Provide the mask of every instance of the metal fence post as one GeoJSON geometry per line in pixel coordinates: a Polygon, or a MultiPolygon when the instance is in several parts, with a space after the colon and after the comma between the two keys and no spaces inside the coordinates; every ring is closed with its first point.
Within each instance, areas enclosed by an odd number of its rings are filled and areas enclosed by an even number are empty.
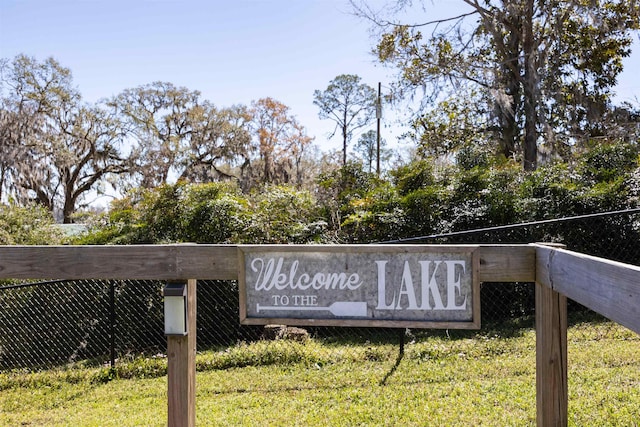
{"type": "Polygon", "coordinates": [[[110,319],[109,321],[110,333],[110,365],[111,369],[115,369],[115,329],[116,316],[115,309],[115,281],[109,281],[110,291],[109,302],[110,300],[110,310],[109,315],[110,319]]]}

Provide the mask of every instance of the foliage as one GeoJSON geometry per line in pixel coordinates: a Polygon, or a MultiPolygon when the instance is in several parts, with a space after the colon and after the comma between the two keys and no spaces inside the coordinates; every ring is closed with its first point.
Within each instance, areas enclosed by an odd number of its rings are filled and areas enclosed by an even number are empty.
{"type": "Polygon", "coordinates": [[[578,177],[572,174],[567,164],[559,163],[545,166],[526,176],[521,189],[521,211],[528,213],[529,219],[546,219],[555,218],[559,215],[570,216],[578,213],[572,196],[576,191],[579,184],[578,177]]]}
{"type": "Polygon", "coordinates": [[[234,240],[242,225],[241,213],[244,201],[234,185],[226,183],[191,184],[180,182],[174,185],[166,184],[154,189],[142,189],[113,204],[110,212],[95,220],[89,234],[81,238],[77,243],[84,244],[173,243],[178,242],[209,243],[222,243],[234,240]]]}
{"type": "Polygon", "coordinates": [[[592,184],[611,181],[622,176],[637,167],[639,151],[638,146],[625,143],[600,143],[595,145],[578,158],[579,164],[578,173],[588,182],[592,184]]]}
{"type": "Polygon", "coordinates": [[[352,243],[380,242],[400,238],[405,225],[405,213],[401,206],[399,197],[394,188],[388,183],[380,183],[368,191],[360,198],[353,198],[346,208],[352,212],[346,216],[342,224],[342,231],[344,239],[352,243]]]}
{"type": "Polygon", "coordinates": [[[34,200],[56,214],[60,213],[64,223],[70,223],[72,215],[90,191],[100,191],[99,183],[111,175],[124,173],[128,167],[127,160],[123,158],[120,148],[122,144],[122,133],[119,118],[112,116],[102,105],[89,106],[81,103],[81,95],[73,85],[71,71],[52,58],[40,62],[24,55],[19,55],[13,61],[5,63],[0,69],[2,89],[1,96],[0,133],[3,137],[1,150],[2,190],[23,205],[34,200]]]}
{"type": "Polygon", "coordinates": [[[82,244],[172,243],[180,242],[207,243],[302,243],[321,240],[327,225],[319,215],[315,201],[308,191],[282,186],[271,186],[244,196],[235,185],[228,183],[190,184],[182,181],[174,185],[166,184],[154,189],[144,189],[114,203],[109,213],[96,219],[90,233],[76,242],[82,244]]]}
{"type": "MultiPolygon", "coordinates": [[[[507,158],[516,157],[528,171],[536,168],[539,146],[543,140],[548,155],[566,157],[572,146],[580,147],[594,137],[612,139],[620,137],[619,128],[611,118],[617,109],[611,105],[612,90],[622,69],[622,59],[630,54],[633,33],[640,28],[639,10],[635,2],[616,0],[552,2],[537,0],[514,1],[464,1],[468,8],[460,15],[418,23],[393,21],[393,15],[416,16],[407,14],[419,8],[412,2],[400,2],[377,13],[364,2],[352,2],[358,14],[372,21],[382,32],[376,50],[378,60],[399,70],[397,90],[399,96],[416,93],[416,89],[422,89],[424,105],[413,125],[417,140],[424,152],[452,154],[458,144],[471,142],[485,144],[493,140],[498,143],[495,151],[507,158]]],[[[420,2],[423,9],[417,13],[427,14],[437,5],[420,2]]]]}
{"type": "MultiPolygon", "coordinates": [[[[458,153],[459,163],[452,165],[438,166],[430,159],[419,159],[391,171],[391,179],[381,179],[366,171],[361,163],[349,162],[347,166],[321,173],[315,194],[290,185],[268,186],[245,195],[232,183],[189,184],[185,182],[140,190],[114,202],[109,213],[97,218],[90,234],[80,239],[77,243],[159,243],[163,242],[296,243],[321,242],[376,242],[459,231],[636,207],[640,198],[640,171],[636,146],[623,143],[603,144],[584,151],[573,163],[550,162],[531,172],[521,171],[516,161],[491,157],[478,147],[466,147],[458,153]]],[[[530,239],[552,238],[532,235],[530,239]]]]}
{"type": "Polygon", "coordinates": [[[369,130],[361,135],[356,144],[355,151],[365,166],[367,166],[367,172],[371,173],[374,172],[374,163],[376,163],[376,173],[380,171],[377,170],[378,160],[378,152],[380,157],[379,162],[380,169],[385,170],[385,164],[388,163],[392,156],[393,152],[388,146],[386,140],[381,137],[378,146],[378,136],[376,130],[369,130]]]}
{"type": "Polygon", "coordinates": [[[522,183],[519,202],[521,211],[528,214],[525,220],[554,218],[558,217],[616,210],[637,207],[637,200],[631,196],[637,189],[637,184],[632,180],[639,165],[637,147],[622,143],[615,144],[598,144],[577,158],[575,164],[557,163],[544,166],[533,173],[525,176],[522,183]]]}
{"type": "Polygon", "coordinates": [[[91,104],[82,101],[81,94],[73,83],[71,71],[52,58],[42,61],[20,54],[13,59],[0,59],[0,200],[12,199],[23,206],[35,199],[66,223],[72,222],[77,211],[86,208],[90,195],[122,195],[139,188],[149,189],[181,180],[196,183],[236,181],[244,192],[263,185],[291,182],[300,188],[311,181],[309,163],[314,161],[313,139],[285,105],[271,98],[262,98],[248,106],[238,105],[221,108],[202,98],[200,92],[160,81],[126,89],[111,98],[91,104]]]}
{"type": "Polygon", "coordinates": [[[254,171],[254,180],[261,185],[272,184],[294,183],[300,187],[303,180],[303,171],[302,164],[303,156],[313,138],[306,135],[306,131],[290,113],[290,108],[275,99],[267,97],[253,102],[250,112],[252,117],[252,124],[256,135],[252,149],[259,154],[259,162],[255,162],[261,167],[259,171],[254,171]]]}
{"type": "Polygon", "coordinates": [[[426,160],[417,160],[394,172],[394,179],[402,198],[401,204],[406,219],[404,235],[408,237],[443,233],[517,222],[518,214],[516,206],[518,198],[519,172],[515,163],[511,162],[489,164],[479,161],[483,156],[476,156],[474,162],[464,162],[454,167],[441,168],[437,173],[432,164],[426,160]]]}
{"type": "Polygon", "coordinates": [[[472,146],[460,151],[458,165],[436,167],[430,160],[420,159],[391,171],[391,180],[380,179],[365,171],[362,164],[350,162],[345,167],[323,173],[318,180],[316,197],[306,190],[298,190],[291,186],[268,186],[247,195],[241,194],[236,186],[224,183],[163,185],[153,190],[140,190],[114,203],[110,212],[97,222],[92,233],[79,242],[86,243],[233,242],[256,243],[299,243],[329,241],[356,242],[375,242],[561,217],[636,207],[639,192],[637,148],[624,143],[595,146],[592,150],[586,150],[573,164],[551,163],[531,172],[522,172],[515,161],[493,159],[472,146]]]}
{"type": "Polygon", "coordinates": [[[364,83],[361,83],[361,79],[358,75],[343,74],[334,78],[324,91],[314,90],[314,104],[319,107],[319,118],[334,121],[336,126],[332,136],[339,130],[342,137],[343,147],[343,166],[347,165],[347,146],[353,135],[354,131],[367,125],[373,119],[376,105],[376,90],[364,83]]]}
{"type": "Polygon", "coordinates": [[[322,213],[323,217],[327,219],[330,229],[339,230],[345,216],[353,212],[350,206],[352,200],[364,197],[366,193],[375,187],[376,183],[376,178],[373,174],[365,172],[361,163],[352,162],[348,162],[345,166],[320,174],[317,180],[317,186],[318,200],[322,213]]]}
{"type": "Polygon", "coordinates": [[[391,172],[394,183],[398,191],[401,195],[406,195],[411,192],[435,184],[436,180],[434,173],[434,169],[433,162],[432,162],[423,158],[414,161],[406,165],[401,166],[395,170],[391,172]]]}
{"type": "MultiPolygon", "coordinates": [[[[0,199],[24,206],[36,201],[66,223],[80,217],[73,214],[85,207],[89,196],[129,191],[128,196],[114,202],[111,212],[95,220],[94,234],[85,241],[96,243],[126,243],[186,241],[245,241],[244,226],[258,241],[361,240],[369,226],[383,239],[428,231],[444,232],[469,226],[497,224],[512,220],[562,215],[632,204],[638,199],[637,147],[638,109],[629,104],[609,108],[610,86],[622,68],[618,61],[628,53],[628,36],[637,26],[631,6],[606,0],[587,5],[576,1],[572,10],[568,5],[527,0],[503,10],[490,1],[484,11],[473,1],[471,13],[449,22],[451,31],[433,31],[431,39],[423,39],[421,28],[387,24],[378,51],[380,58],[403,69],[403,83],[413,87],[456,81],[455,96],[436,96],[437,110],[420,110],[409,134],[417,144],[415,161],[390,171],[391,179],[371,176],[375,132],[364,132],[356,146],[364,165],[346,161],[346,144],[355,131],[371,121],[376,93],[355,75],[338,75],[325,91],[314,91],[314,102],[320,109],[320,116],[334,121],[343,134],[343,164],[326,152],[321,161],[312,140],[286,105],[267,96],[248,106],[217,107],[196,91],[166,82],[155,82],[122,91],[119,95],[93,105],[84,103],[69,70],[52,58],[41,61],[22,55],[1,62],[0,102],[0,199]],[[549,56],[538,64],[540,89],[558,96],[539,99],[536,132],[525,129],[531,118],[525,103],[528,78],[524,62],[504,63],[496,72],[494,61],[509,53],[523,59],[524,42],[512,28],[529,29],[520,19],[527,5],[537,10],[532,28],[544,30],[540,37],[554,32],[545,25],[556,22],[550,11],[564,11],[569,26],[559,37],[569,43],[564,48],[553,39],[549,56]],[[275,185],[308,190],[316,199],[314,208],[306,207],[302,191],[294,197],[303,207],[290,234],[267,229],[269,216],[260,211],[253,219],[251,209],[261,209],[260,191],[271,192],[275,185]],[[521,152],[531,133],[539,135],[546,134],[540,147],[542,174],[503,180],[507,190],[503,195],[491,180],[500,178],[514,161],[522,161],[521,152]],[[242,190],[196,196],[184,183],[211,183],[242,190]],[[462,23],[472,16],[482,16],[470,34],[462,23]],[[530,194],[536,188],[550,203],[530,194]],[[475,65],[482,66],[464,75],[458,73],[475,65]],[[556,174],[552,168],[565,168],[568,175],[556,174]],[[587,43],[595,39],[603,43],[596,47],[587,43]],[[386,202],[386,207],[371,201],[375,198],[386,202]],[[523,185],[515,196],[514,184],[523,185]],[[513,41],[513,46],[492,46],[513,41]],[[427,210],[423,219],[417,209],[427,210]],[[346,235],[352,230],[361,237],[346,235]],[[585,49],[595,56],[582,55],[585,49]]],[[[389,156],[382,141],[382,162],[389,156]]]]}
{"type": "Polygon", "coordinates": [[[411,122],[409,132],[406,136],[416,143],[418,152],[423,157],[446,157],[457,153],[465,147],[487,147],[492,151],[497,151],[499,147],[495,147],[494,136],[486,122],[489,108],[486,104],[486,100],[474,93],[464,96],[465,100],[461,102],[459,95],[438,102],[435,108],[423,112],[411,122]]]}
{"type": "Polygon", "coordinates": [[[450,187],[451,191],[450,207],[446,215],[449,220],[449,231],[456,231],[507,224],[517,222],[518,218],[515,205],[517,198],[516,194],[518,190],[518,171],[512,162],[504,165],[493,165],[488,167],[476,166],[468,170],[463,169],[454,175],[450,187]]]}
{"type": "Polygon", "coordinates": [[[251,195],[244,218],[244,229],[241,239],[242,243],[299,243],[318,242],[322,241],[324,232],[326,228],[326,223],[320,216],[314,199],[308,191],[298,190],[291,187],[279,186],[271,186],[251,195]]]}
{"type": "Polygon", "coordinates": [[[13,204],[9,205],[0,204],[0,245],[47,245],[60,244],[65,240],[62,231],[55,226],[55,222],[50,212],[41,206],[37,205],[28,205],[24,207],[13,204]]]}

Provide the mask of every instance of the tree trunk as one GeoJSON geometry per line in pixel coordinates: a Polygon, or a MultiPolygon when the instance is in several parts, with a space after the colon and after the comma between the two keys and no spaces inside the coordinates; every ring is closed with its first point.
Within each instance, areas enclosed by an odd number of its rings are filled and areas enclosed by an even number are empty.
{"type": "Polygon", "coordinates": [[[76,200],[77,196],[71,191],[65,191],[65,199],[63,207],[63,224],[72,224],[72,216],[75,211],[76,200]]]}
{"type": "Polygon", "coordinates": [[[536,89],[537,78],[533,29],[534,0],[527,0],[525,7],[524,34],[524,42],[523,46],[524,54],[524,99],[525,129],[523,153],[523,169],[529,171],[537,169],[537,122],[536,99],[536,89]]]}
{"type": "Polygon", "coordinates": [[[343,143],[343,166],[346,166],[347,160],[347,130],[348,132],[347,125],[347,115],[348,111],[345,105],[345,110],[344,110],[342,127],[343,143]]]}
{"type": "Polygon", "coordinates": [[[346,166],[347,160],[347,129],[346,124],[344,124],[342,129],[343,139],[343,166],[346,166]]]}
{"type": "MultiPolygon", "coordinates": [[[[517,115],[516,112],[519,107],[521,100],[520,77],[520,69],[516,61],[504,60],[503,71],[505,74],[505,89],[510,105],[504,105],[504,100],[498,102],[498,109],[500,122],[501,138],[500,152],[507,158],[513,157],[516,153],[516,146],[519,134],[519,127],[516,119],[517,115]]],[[[507,56],[513,58],[518,56],[521,40],[516,31],[510,38],[508,48],[507,56]]]]}

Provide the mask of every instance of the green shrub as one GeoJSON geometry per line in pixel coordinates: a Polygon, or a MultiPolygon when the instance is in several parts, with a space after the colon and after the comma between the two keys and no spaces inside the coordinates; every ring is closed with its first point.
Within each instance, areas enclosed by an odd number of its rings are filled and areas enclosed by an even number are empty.
{"type": "Polygon", "coordinates": [[[598,144],[580,156],[578,160],[577,173],[585,180],[591,184],[615,180],[634,169],[637,165],[638,155],[638,147],[634,145],[619,142],[615,143],[604,143],[598,144]]]}
{"type": "Polygon", "coordinates": [[[38,205],[19,206],[14,204],[0,204],[0,245],[50,245],[59,244],[64,241],[64,235],[60,228],[56,226],[52,214],[46,209],[38,205]]]}
{"type": "Polygon", "coordinates": [[[421,159],[402,166],[391,172],[395,186],[396,186],[398,193],[404,196],[413,192],[435,184],[436,180],[434,173],[433,163],[425,159],[421,159]]]}
{"type": "Polygon", "coordinates": [[[240,194],[236,186],[226,183],[190,184],[180,182],[176,184],[166,184],[154,189],[148,189],[137,191],[122,199],[113,202],[109,214],[103,215],[94,221],[89,234],[78,240],[78,244],[128,244],[185,242],[206,243],[219,243],[236,241],[243,228],[242,216],[247,203],[240,194]]]}
{"type": "Polygon", "coordinates": [[[402,236],[405,225],[405,213],[401,205],[401,200],[395,189],[390,183],[382,182],[377,186],[372,188],[361,197],[352,199],[349,204],[348,209],[349,213],[341,225],[341,236],[344,241],[355,243],[376,242],[396,239],[402,236]]]}
{"type": "Polygon", "coordinates": [[[571,171],[568,164],[562,163],[540,166],[536,171],[525,174],[519,192],[518,208],[523,220],[540,220],[565,217],[580,214],[581,210],[576,198],[580,183],[577,175],[571,171]]]}
{"type": "Polygon", "coordinates": [[[270,186],[260,192],[256,192],[251,195],[243,217],[244,229],[239,240],[244,243],[299,243],[318,242],[322,241],[327,224],[320,215],[318,207],[312,195],[307,190],[298,190],[289,186],[270,186]]]}

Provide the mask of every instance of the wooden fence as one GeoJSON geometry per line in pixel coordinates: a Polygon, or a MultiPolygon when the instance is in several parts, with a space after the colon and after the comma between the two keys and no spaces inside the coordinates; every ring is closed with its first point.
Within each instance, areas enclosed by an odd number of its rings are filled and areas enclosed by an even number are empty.
{"type": "MultiPolygon", "coordinates": [[[[539,426],[567,426],[567,319],[566,300],[570,298],[640,334],[640,268],[549,246],[532,244],[528,245],[480,245],[479,278],[480,282],[536,282],[536,360],[537,422],[539,426]]],[[[236,280],[239,274],[238,247],[230,245],[203,245],[182,244],[174,245],[96,246],[0,246],[0,278],[27,279],[150,279],[187,281],[189,299],[188,336],[168,336],[168,425],[173,426],[194,426],[195,422],[196,279],[236,280]]]]}

